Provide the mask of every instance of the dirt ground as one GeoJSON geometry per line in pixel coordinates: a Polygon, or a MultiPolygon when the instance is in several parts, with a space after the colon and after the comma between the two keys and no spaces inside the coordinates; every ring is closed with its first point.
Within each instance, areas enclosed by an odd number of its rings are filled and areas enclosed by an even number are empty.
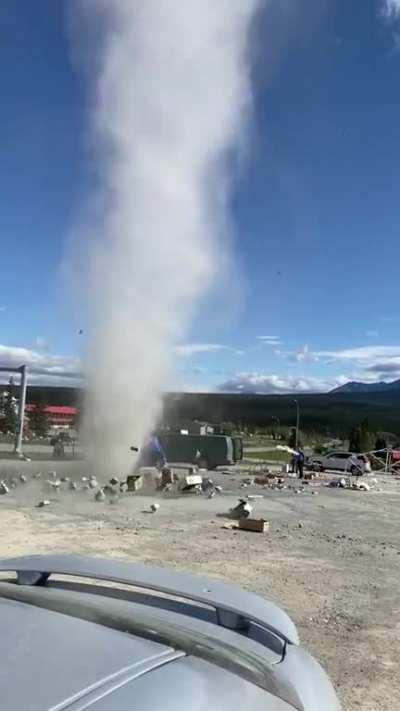
{"type": "MultiPolygon", "coordinates": [[[[70,552],[117,557],[177,568],[223,578],[272,599],[287,610],[297,624],[302,642],[325,666],[339,694],[345,711],[392,711],[400,706],[400,676],[397,669],[400,626],[400,529],[399,525],[400,481],[379,475],[378,487],[368,493],[318,487],[314,496],[309,485],[298,495],[293,490],[271,491],[256,487],[240,488],[244,473],[212,473],[214,482],[223,485],[223,493],[210,499],[189,494],[176,498],[156,493],[125,496],[118,504],[96,503],[90,491],[54,493],[47,484],[31,479],[31,474],[40,467],[33,462],[16,466],[5,462],[0,467],[0,475],[9,479],[15,471],[26,473],[28,481],[0,499],[0,557],[31,553],[70,552]],[[271,521],[269,533],[261,534],[225,529],[223,516],[242,494],[262,494],[263,498],[255,500],[255,515],[271,521]],[[51,498],[51,505],[42,509],[34,507],[40,498],[51,498]],[[157,514],[148,514],[152,501],[161,503],[157,514]]],[[[78,481],[85,468],[84,462],[42,463],[42,471],[56,469],[59,476],[67,474],[78,481]]]]}

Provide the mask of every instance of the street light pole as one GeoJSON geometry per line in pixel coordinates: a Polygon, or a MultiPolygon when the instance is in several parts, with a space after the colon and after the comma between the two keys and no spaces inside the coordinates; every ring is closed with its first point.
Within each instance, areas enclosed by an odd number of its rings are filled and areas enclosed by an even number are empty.
{"type": "Polygon", "coordinates": [[[19,367],[0,367],[0,372],[11,372],[20,374],[20,389],[18,409],[16,437],[14,452],[17,456],[22,456],[22,444],[25,408],[26,397],[27,377],[27,365],[23,365],[19,367]]]}
{"type": "Polygon", "coordinates": [[[294,399],[293,401],[296,405],[296,428],[295,445],[295,449],[297,450],[299,439],[299,434],[300,414],[300,408],[298,400],[294,399]]]}
{"type": "Polygon", "coordinates": [[[18,409],[18,416],[17,429],[15,449],[15,454],[22,457],[22,445],[24,422],[25,409],[26,397],[27,373],[27,369],[26,365],[22,365],[19,370],[21,375],[20,389],[20,393],[18,409]]]}

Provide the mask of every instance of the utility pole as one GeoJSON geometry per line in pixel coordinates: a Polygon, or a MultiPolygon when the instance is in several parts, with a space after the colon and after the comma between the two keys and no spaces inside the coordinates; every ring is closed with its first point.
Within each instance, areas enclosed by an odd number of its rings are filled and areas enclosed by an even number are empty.
{"type": "Polygon", "coordinates": [[[23,431],[25,411],[26,396],[27,376],[27,365],[23,365],[18,369],[21,375],[20,386],[20,394],[18,408],[18,417],[15,450],[14,450],[16,455],[21,456],[22,454],[22,447],[23,431]]]}
{"type": "Polygon", "coordinates": [[[299,435],[300,415],[300,408],[298,400],[294,399],[293,401],[296,405],[296,429],[295,446],[296,451],[298,446],[299,440],[299,435]]]}

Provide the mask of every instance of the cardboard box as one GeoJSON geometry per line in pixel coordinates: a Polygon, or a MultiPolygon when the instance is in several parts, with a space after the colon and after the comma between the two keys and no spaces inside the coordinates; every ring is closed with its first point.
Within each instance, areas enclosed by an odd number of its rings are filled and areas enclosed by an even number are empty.
{"type": "Polygon", "coordinates": [[[261,532],[263,533],[269,531],[270,522],[263,519],[245,518],[241,518],[238,522],[239,529],[244,530],[256,532],[261,532]]]}
{"type": "Polygon", "coordinates": [[[134,492],[142,488],[143,484],[143,476],[141,475],[129,475],[127,478],[127,485],[128,491],[134,492]]]}

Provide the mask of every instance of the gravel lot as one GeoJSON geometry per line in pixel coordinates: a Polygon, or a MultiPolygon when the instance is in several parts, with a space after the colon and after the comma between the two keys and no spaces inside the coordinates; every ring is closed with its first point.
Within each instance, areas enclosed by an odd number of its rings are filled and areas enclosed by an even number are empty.
{"type": "Polygon", "coordinates": [[[257,487],[240,488],[245,472],[212,473],[213,481],[223,486],[223,493],[211,499],[190,495],[174,497],[148,491],[126,496],[116,505],[93,502],[93,492],[86,491],[54,493],[45,482],[32,480],[31,475],[41,467],[44,472],[52,469],[77,479],[86,472],[84,462],[48,462],[14,464],[2,461],[2,475],[9,479],[15,472],[27,474],[28,481],[0,499],[0,556],[31,553],[69,552],[118,557],[199,572],[234,582],[275,600],[288,611],[298,626],[302,641],[323,663],[334,682],[346,711],[392,711],[400,706],[400,676],[396,670],[400,624],[399,584],[400,580],[400,529],[398,523],[400,500],[400,481],[379,475],[378,491],[360,492],[316,487],[317,495],[312,495],[310,485],[300,495],[291,490],[272,491],[257,487]],[[224,515],[243,494],[262,494],[264,498],[255,500],[255,514],[272,522],[269,533],[259,534],[226,529],[224,515]],[[52,499],[51,505],[42,509],[34,507],[40,498],[52,499]],[[148,514],[149,506],[154,501],[161,503],[157,514],[148,514]]]}

